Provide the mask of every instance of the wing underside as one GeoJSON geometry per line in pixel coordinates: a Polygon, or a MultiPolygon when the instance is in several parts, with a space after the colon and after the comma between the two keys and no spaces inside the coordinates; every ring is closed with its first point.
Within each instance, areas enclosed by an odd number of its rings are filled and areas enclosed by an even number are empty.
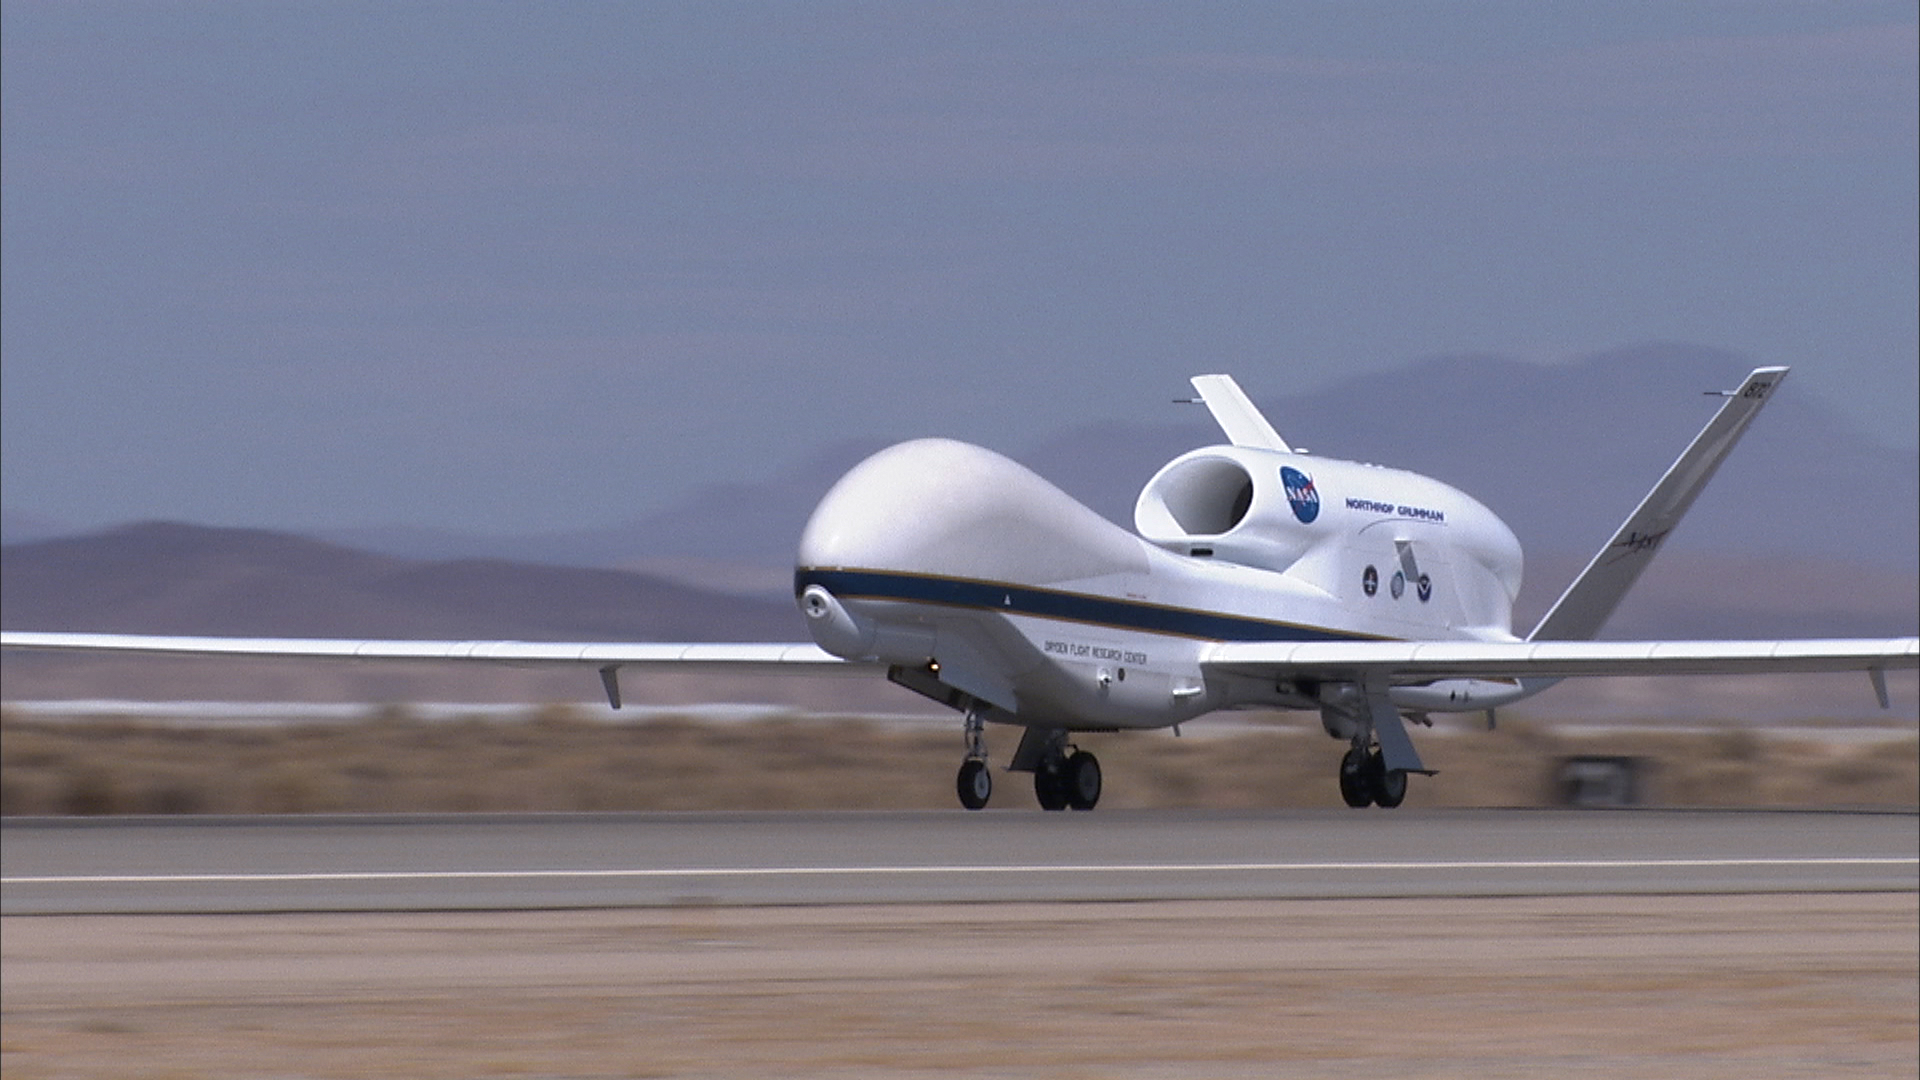
{"type": "MultiPolygon", "coordinates": [[[[1920,637],[1876,639],[1462,642],[1224,642],[1210,647],[1201,664],[1208,671],[1252,677],[1386,677],[1401,683],[1444,678],[1558,678],[1592,676],[1881,671],[1920,668],[1920,637]]],[[[809,643],[629,643],[205,637],[7,631],[0,638],[3,648],[131,655],[472,662],[513,666],[574,665],[598,668],[652,667],[820,675],[865,675],[882,665],[844,661],[809,643]]]]}
{"type": "Polygon", "coordinates": [[[1228,642],[1212,647],[1202,666],[1210,671],[1243,676],[1285,678],[1309,674],[1360,680],[1383,677],[1399,682],[1455,678],[1566,678],[1571,677],[1885,671],[1920,667],[1920,638],[1883,639],[1462,642],[1228,642]]]}

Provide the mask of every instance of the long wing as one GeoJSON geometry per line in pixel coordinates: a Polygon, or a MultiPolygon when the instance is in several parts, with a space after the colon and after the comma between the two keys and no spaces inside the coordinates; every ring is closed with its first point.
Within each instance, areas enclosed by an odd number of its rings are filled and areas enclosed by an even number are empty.
{"type": "Polygon", "coordinates": [[[134,655],[324,659],[358,661],[457,661],[513,666],[572,665],[597,669],[610,706],[620,708],[619,670],[630,667],[688,669],[750,674],[798,673],[828,675],[868,675],[879,666],[842,660],[810,644],[549,643],[545,642],[206,637],[0,631],[0,648],[134,655]]]}
{"type": "Polygon", "coordinates": [[[847,662],[810,644],[559,643],[510,641],[463,641],[163,636],[9,631],[0,633],[0,648],[124,654],[361,660],[468,661],[521,666],[557,665],[707,668],[764,673],[805,671],[828,674],[867,674],[875,666],[847,662]]]}
{"type": "Polygon", "coordinates": [[[1774,672],[1787,673],[1864,671],[1871,673],[1920,667],[1920,637],[1881,639],[1461,642],[1226,642],[1213,647],[1202,664],[1206,670],[1251,677],[1294,678],[1309,674],[1367,680],[1368,675],[1403,682],[1451,678],[1554,678],[1612,675],[1694,675],[1774,672]]]}
{"type": "MultiPolygon", "coordinates": [[[[1920,637],[1874,639],[1480,642],[1224,642],[1212,647],[1201,663],[1206,670],[1253,677],[1294,677],[1304,674],[1351,676],[1381,675],[1402,682],[1446,678],[1573,677],[1611,675],[1689,675],[1776,672],[1883,671],[1920,668],[1920,637]]],[[[514,666],[669,667],[752,673],[868,675],[881,665],[845,661],[809,644],[550,643],[546,642],[211,637],[0,631],[0,648],[119,654],[416,661],[467,661],[514,666]]]]}

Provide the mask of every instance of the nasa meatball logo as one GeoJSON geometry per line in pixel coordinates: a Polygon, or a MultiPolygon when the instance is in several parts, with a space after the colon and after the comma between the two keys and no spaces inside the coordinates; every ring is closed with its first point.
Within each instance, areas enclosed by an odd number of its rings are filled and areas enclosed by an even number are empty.
{"type": "Polygon", "coordinates": [[[1305,474],[1290,467],[1281,467],[1280,474],[1288,502],[1296,518],[1303,524],[1311,523],[1317,518],[1320,508],[1320,498],[1311,478],[1305,474]]]}

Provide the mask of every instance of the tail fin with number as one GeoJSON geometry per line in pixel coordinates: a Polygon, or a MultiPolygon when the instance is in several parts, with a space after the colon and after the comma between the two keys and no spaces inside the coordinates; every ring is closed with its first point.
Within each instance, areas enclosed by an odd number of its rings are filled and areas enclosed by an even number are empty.
{"type": "Polygon", "coordinates": [[[1727,400],[1712,419],[1528,636],[1529,641],[1589,640],[1595,636],[1742,435],[1789,370],[1785,367],[1755,368],[1737,390],[1724,395],[1727,400]]]}

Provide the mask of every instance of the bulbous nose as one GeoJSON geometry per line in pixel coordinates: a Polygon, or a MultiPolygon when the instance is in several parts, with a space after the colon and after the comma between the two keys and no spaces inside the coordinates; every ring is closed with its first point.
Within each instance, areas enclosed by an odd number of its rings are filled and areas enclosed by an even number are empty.
{"type": "Polygon", "coordinates": [[[952,440],[928,439],[903,443],[877,453],[850,470],[822,499],[802,534],[797,563],[803,569],[848,569],[1041,585],[1119,572],[1145,572],[1143,542],[1106,520],[1026,468],[992,451],[952,440]]]}

